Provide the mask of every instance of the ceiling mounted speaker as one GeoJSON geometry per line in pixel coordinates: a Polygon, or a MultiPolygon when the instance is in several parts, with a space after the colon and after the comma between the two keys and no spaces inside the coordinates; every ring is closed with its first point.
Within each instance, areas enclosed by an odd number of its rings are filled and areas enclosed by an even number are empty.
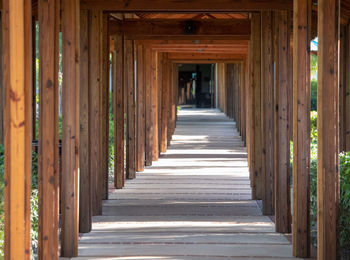
{"type": "Polygon", "coordinates": [[[185,24],[185,34],[195,34],[195,25],[194,21],[186,21],[185,24]]]}

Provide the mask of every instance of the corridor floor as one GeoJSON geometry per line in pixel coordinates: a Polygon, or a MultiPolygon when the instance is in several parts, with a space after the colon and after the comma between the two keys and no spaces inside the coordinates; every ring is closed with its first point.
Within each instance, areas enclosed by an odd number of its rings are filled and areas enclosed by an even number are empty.
{"type": "Polygon", "coordinates": [[[251,200],[251,195],[246,150],[236,129],[234,122],[217,110],[193,109],[182,109],[179,114],[176,131],[167,153],[162,154],[158,162],[154,162],[152,167],[147,167],[145,171],[137,174],[137,178],[126,182],[125,188],[121,190],[111,190],[109,200],[103,202],[103,216],[93,218],[93,229],[91,233],[82,235],[79,244],[80,259],[175,259],[202,260],[233,259],[293,259],[291,244],[283,235],[274,232],[274,225],[268,217],[262,215],[256,201],[251,200]]]}

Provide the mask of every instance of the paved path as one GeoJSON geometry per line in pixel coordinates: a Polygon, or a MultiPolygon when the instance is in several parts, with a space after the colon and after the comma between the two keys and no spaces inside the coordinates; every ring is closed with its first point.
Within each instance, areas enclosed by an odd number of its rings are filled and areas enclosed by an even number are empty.
{"type": "Polygon", "coordinates": [[[269,218],[262,215],[256,201],[250,200],[251,196],[246,150],[232,121],[217,110],[184,109],[180,112],[176,130],[169,151],[143,173],[138,173],[135,180],[127,181],[124,190],[111,190],[110,199],[103,202],[103,216],[94,217],[93,231],[80,239],[79,252],[81,259],[168,259],[208,260],[225,259],[293,259],[291,245],[285,237],[274,232],[274,225],[269,218]]]}

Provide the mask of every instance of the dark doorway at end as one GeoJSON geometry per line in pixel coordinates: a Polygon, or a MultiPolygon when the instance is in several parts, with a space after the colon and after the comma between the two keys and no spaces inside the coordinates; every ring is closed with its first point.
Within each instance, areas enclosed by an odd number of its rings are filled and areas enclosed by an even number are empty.
{"type": "Polygon", "coordinates": [[[179,100],[178,104],[183,107],[208,108],[215,108],[215,64],[180,64],[179,67],[179,79],[178,94],[179,100]]]}

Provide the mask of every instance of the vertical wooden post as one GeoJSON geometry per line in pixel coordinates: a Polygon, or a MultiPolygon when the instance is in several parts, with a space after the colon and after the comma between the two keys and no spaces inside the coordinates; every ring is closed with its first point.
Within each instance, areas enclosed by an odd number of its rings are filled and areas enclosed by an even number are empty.
{"type": "Polygon", "coordinates": [[[156,77],[157,83],[157,88],[158,102],[157,106],[158,126],[158,130],[157,134],[158,138],[158,158],[160,155],[161,145],[162,137],[161,139],[162,125],[162,119],[163,121],[162,114],[162,100],[163,82],[163,67],[164,53],[159,52],[158,54],[157,61],[157,79],[156,77]]]}
{"type": "Polygon", "coordinates": [[[144,171],[145,159],[145,88],[144,57],[144,52],[143,47],[140,43],[137,47],[137,140],[136,151],[137,154],[136,171],[140,172],[144,171]]]}
{"type": "Polygon", "coordinates": [[[80,17],[80,67],[79,76],[80,80],[79,99],[80,104],[79,111],[80,130],[79,137],[79,151],[80,171],[80,191],[79,214],[79,232],[83,233],[87,233],[91,231],[92,225],[92,191],[91,189],[92,177],[90,169],[90,151],[89,128],[89,11],[85,10],[81,10],[80,17]]]}
{"type": "Polygon", "coordinates": [[[234,119],[234,98],[235,92],[234,94],[235,89],[234,82],[234,76],[235,64],[227,64],[226,67],[225,80],[226,78],[225,83],[226,83],[224,87],[225,87],[227,95],[225,96],[226,102],[226,108],[227,116],[232,119],[233,117],[234,119]]]}
{"type": "Polygon", "coordinates": [[[30,259],[30,205],[31,183],[31,162],[32,112],[32,30],[31,0],[7,0],[3,2],[3,31],[4,35],[3,39],[4,59],[4,83],[6,96],[5,117],[5,202],[5,259],[30,259]]]}
{"type": "Polygon", "coordinates": [[[318,259],[325,260],[337,259],[337,240],[339,201],[339,135],[338,130],[339,124],[339,112],[338,101],[339,87],[338,70],[339,66],[338,55],[339,27],[340,1],[320,0],[318,3],[318,28],[319,32],[318,75],[318,102],[317,106],[318,110],[318,121],[317,125],[318,133],[317,198],[317,214],[318,244],[317,248],[318,252],[318,259]]]}
{"type": "Polygon", "coordinates": [[[158,54],[157,52],[152,50],[151,53],[152,83],[152,87],[151,91],[152,95],[152,111],[153,117],[152,115],[153,133],[153,146],[152,157],[153,161],[157,161],[159,157],[158,133],[158,83],[157,79],[158,69],[158,54]]]}
{"type": "Polygon", "coordinates": [[[294,33],[293,40],[294,40],[293,47],[294,52],[293,59],[293,231],[293,255],[297,257],[309,257],[310,251],[310,212],[309,208],[310,202],[310,191],[309,187],[310,181],[310,92],[310,36],[309,36],[311,8],[311,1],[299,0],[294,0],[294,24],[293,29],[294,33]]]}
{"type": "Polygon", "coordinates": [[[5,98],[4,76],[3,56],[3,21],[4,17],[0,12],[0,144],[4,146],[4,140],[5,136],[4,129],[4,122],[5,98]]]}
{"type": "Polygon", "coordinates": [[[36,44],[36,39],[37,41],[36,32],[36,19],[34,16],[32,19],[32,122],[32,139],[36,141],[36,134],[37,130],[36,123],[37,107],[36,96],[36,91],[37,91],[36,87],[37,77],[36,72],[37,74],[36,65],[36,49],[37,51],[36,44]]]}
{"type": "Polygon", "coordinates": [[[172,127],[173,109],[174,94],[173,87],[174,89],[173,78],[173,65],[171,61],[169,61],[168,66],[168,80],[169,90],[169,94],[168,111],[168,120],[167,139],[167,144],[169,147],[172,137],[172,127]]]}
{"type": "Polygon", "coordinates": [[[79,100],[79,29],[80,17],[79,19],[80,7],[80,0],[62,0],[62,69],[63,73],[62,94],[62,183],[62,217],[61,251],[61,255],[67,257],[77,256],[78,252],[78,224],[79,178],[79,100]]]}
{"type": "Polygon", "coordinates": [[[115,128],[114,133],[115,150],[114,161],[114,184],[115,188],[120,189],[124,187],[124,133],[124,40],[122,35],[113,35],[114,46],[112,66],[113,76],[113,98],[115,105],[115,109],[114,124],[115,128]]]}
{"type": "Polygon", "coordinates": [[[90,112],[89,117],[89,121],[90,157],[94,159],[90,161],[90,169],[92,177],[92,182],[91,186],[92,192],[92,215],[102,215],[102,183],[103,175],[101,169],[101,107],[100,103],[101,81],[101,56],[101,36],[102,30],[101,26],[102,22],[102,11],[95,10],[91,11],[89,37],[89,56],[90,60],[89,65],[89,108],[90,112]]]}
{"type": "Polygon", "coordinates": [[[39,126],[40,130],[39,143],[39,227],[39,251],[38,253],[39,259],[58,259],[58,253],[59,195],[58,191],[59,187],[59,176],[58,163],[59,159],[58,152],[58,69],[59,19],[59,11],[60,9],[59,2],[55,0],[47,1],[40,0],[38,3],[38,17],[40,29],[39,34],[39,53],[41,66],[40,67],[39,77],[40,99],[39,103],[40,107],[39,111],[40,115],[39,126]]]}
{"type": "Polygon", "coordinates": [[[134,72],[134,49],[132,40],[124,40],[124,69],[125,67],[124,76],[124,91],[126,91],[127,97],[127,132],[126,155],[126,178],[131,179],[135,179],[135,160],[136,156],[135,151],[136,148],[135,143],[135,95],[134,72]]]}
{"type": "Polygon", "coordinates": [[[343,85],[344,90],[343,93],[345,94],[343,107],[344,113],[344,120],[342,120],[344,125],[343,127],[344,131],[343,141],[344,145],[342,150],[345,151],[350,151],[350,119],[348,115],[350,115],[350,25],[348,24],[347,23],[345,30],[344,54],[340,56],[344,59],[344,75],[345,73],[344,86],[343,85]]]}
{"type": "Polygon", "coordinates": [[[153,96],[152,91],[152,66],[151,68],[152,56],[150,48],[146,48],[145,51],[145,56],[144,63],[145,69],[145,80],[146,86],[145,91],[146,96],[145,107],[146,111],[145,115],[146,123],[146,131],[145,154],[145,165],[148,166],[152,165],[153,155],[153,141],[154,143],[153,136],[154,132],[152,106],[153,102],[152,101],[153,96]]]}
{"type": "Polygon", "coordinates": [[[288,67],[289,61],[289,38],[290,34],[289,23],[290,17],[287,11],[275,11],[274,16],[275,24],[274,22],[276,42],[277,47],[275,52],[276,54],[275,60],[276,64],[276,81],[275,95],[276,101],[275,120],[275,155],[275,215],[276,231],[282,233],[290,233],[291,229],[290,194],[290,185],[289,176],[290,164],[289,125],[289,103],[291,99],[288,89],[292,87],[288,79],[289,77],[289,71],[288,67]]]}
{"type": "Polygon", "coordinates": [[[174,96],[175,100],[174,105],[175,106],[174,109],[175,112],[174,116],[173,134],[174,134],[177,122],[178,112],[177,108],[179,104],[179,69],[178,64],[174,64],[174,96]]]}
{"type": "Polygon", "coordinates": [[[246,113],[246,75],[246,67],[247,65],[245,61],[243,61],[242,63],[241,61],[240,72],[240,92],[241,114],[241,121],[242,127],[241,125],[242,135],[242,139],[246,147],[246,124],[247,120],[246,113]]]}
{"type": "Polygon", "coordinates": [[[263,11],[261,14],[261,47],[262,53],[261,60],[261,84],[262,92],[261,90],[262,114],[262,147],[263,151],[262,156],[262,203],[263,205],[262,210],[264,215],[274,215],[274,138],[274,113],[275,109],[274,104],[274,70],[273,57],[272,16],[272,11],[263,11]]]}
{"type": "Polygon", "coordinates": [[[109,71],[109,57],[110,51],[109,43],[110,45],[109,28],[109,14],[103,12],[102,21],[102,39],[101,64],[102,68],[100,97],[101,99],[100,103],[101,107],[101,125],[100,123],[101,129],[101,143],[100,141],[101,149],[101,173],[102,177],[101,181],[102,185],[101,195],[103,200],[108,199],[108,175],[109,169],[108,165],[109,159],[109,71]]]}
{"type": "Polygon", "coordinates": [[[164,54],[163,65],[163,69],[162,86],[163,84],[162,91],[162,99],[161,110],[162,115],[161,132],[160,151],[164,154],[167,150],[167,141],[168,123],[168,119],[169,113],[168,109],[169,99],[170,94],[169,91],[170,91],[169,82],[168,77],[169,79],[169,63],[168,59],[167,54],[164,54]]]}

